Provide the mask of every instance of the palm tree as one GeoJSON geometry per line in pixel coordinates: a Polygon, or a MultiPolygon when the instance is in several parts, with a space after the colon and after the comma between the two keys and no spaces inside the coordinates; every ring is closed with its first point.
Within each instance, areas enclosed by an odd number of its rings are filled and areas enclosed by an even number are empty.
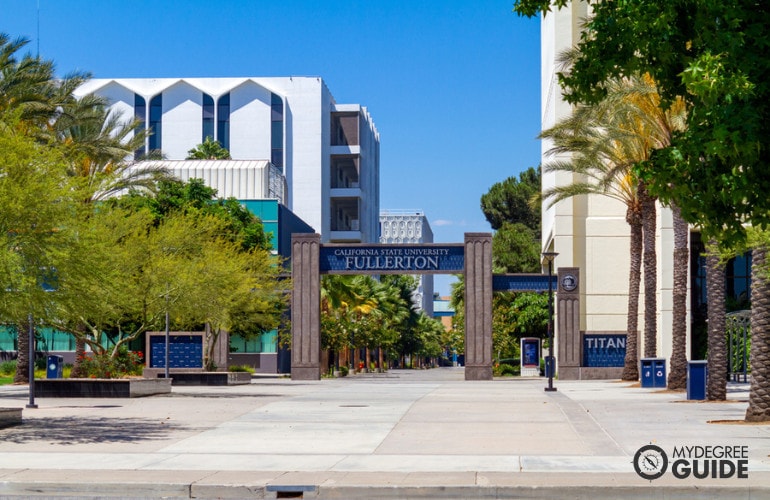
{"type": "Polygon", "coordinates": [[[767,274],[767,244],[763,243],[752,250],[752,270],[751,345],[750,361],[751,365],[751,380],[749,402],[745,417],[746,421],[770,421],[770,375],[770,281],[767,274]]]}
{"type": "Polygon", "coordinates": [[[214,141],[210,136],[207,136],[203,143],[188,151],[187,159],[227,160],[231,158],[229,151],[223,147],[218,141],[214,141]]]}
{"type": "Polygon", "coordinates": [[[686,389],[687,369],[686,341],[687,331],[687,288],[689,255],[688,242],[688,236],[689,230],[688,225],[681,215],[681,211],[678,206],[672,205],[674,241],[673,271],[672,308],[672,350],[669,373],[667,383],[668,388],[672,390],[686,389]]]}
{"type": "Polygon", "coordinates": [[[708,246],[708,253],[706,257],[706,274],[708,306],[707,316],[708,320],[708,356],[707,367],[708,371],[707,390],[707,400],[726,400],[727,348],[725,335],[726,321],[725,294],[725,267],[718,253],[718,245],[715,239],[710,239],[708,246]]]}
{"type": "MultiPolygon", "coordinates": [[[[682,128],[684,121],[684,105],[678,101],[665,112],[661,110],[659,97],[653,81],[647,75],[609,82],[607,99],[596,105],[578,107],[570,117],[541,134],[541,138],[550,138],[555,142],[548,155],[570,154],[570,160],[552,162],[544,167],[546,171],[559,171],[577,174],[579,180],[571,185],[558,186],[543,193],[543,199],[551,199],[550,205],[576,195],[600,194],[620,200],[626,207],[626,220],[630,227],[630,250],[629,293],[627,317],[627,348],[622,379],[627,380],[638,380],[638,339],[637,328],[642,258],[644,256],[645,304],[645,356],[656,356],[657,318],[656,292],[657,284],[655,241],[655,199],[648,194],[644,180],[637,178],[632,167],[650,159],[653,150],[669,145],[673,131],[682,128]]],[[[683,335],[680,340],[683,346],[686,340],[683,335]]]]}

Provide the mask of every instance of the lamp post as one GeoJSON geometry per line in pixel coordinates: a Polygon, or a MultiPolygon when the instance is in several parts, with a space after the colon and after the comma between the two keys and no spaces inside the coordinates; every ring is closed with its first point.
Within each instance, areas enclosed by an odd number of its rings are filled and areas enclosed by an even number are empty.
{"type": "Polygon", "coordinates": [[[167,282],[166,287],[165,306],[165,352],[164,375],[165,379],[169,379],[169,360],[170,338],[169,319],[168,298],[169,288],[167,282]]]}
{"type": "Polygon", "coordinates": [[[553,385],[553,377],[555,369],[555,360],[553,350],[553,345],[554,341],[553,336],[553,261],[559,253],[553,252],[543,252],[542,255],[548,262],[548,325],[547,330],[549,347],[548,356],[545,363],[548,380],[548,385],[544,390],[548,392],[552,392],[557,390],[553,385]]]}
{"type": "Polygon", "coordinates": [[[35,340],[33,318],[31,312],[28,316],[28,320],[29,350],[28,370],[29,386],[29,401],[25,408],[35,409],[39,407],[35,402],[35,340]]]}

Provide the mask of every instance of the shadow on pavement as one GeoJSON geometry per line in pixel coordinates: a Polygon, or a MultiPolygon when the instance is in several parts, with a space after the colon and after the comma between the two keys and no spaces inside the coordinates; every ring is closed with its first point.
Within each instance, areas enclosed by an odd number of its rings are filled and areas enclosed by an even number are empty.
{"type": "Polygon", "coordinates": [[[171,422],[146,419],[73,417],[47,418],[24,419],[22,425],[0,429],[0,441],[19,444],[42,441],[60,445],[88,444],[97,443],[125,443],[164,439],[168,437],[171,432],[188,428],[171,422]]]}

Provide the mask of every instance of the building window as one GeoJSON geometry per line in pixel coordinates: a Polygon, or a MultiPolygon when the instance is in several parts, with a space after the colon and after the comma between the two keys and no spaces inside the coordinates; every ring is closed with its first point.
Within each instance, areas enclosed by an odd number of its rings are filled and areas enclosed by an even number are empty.
{"type": "Polygon", "coordinates": [[[209,137],[213,140],[215,137],[215,125],[214,100],[210,95],[203,93],[202,96],[202,142],[205,142],[206,138],[209,137]]]}
{"type": "Polygon", "coordinates": [[[748,309],[751,296],[751,265],[752,261],[751,252],[747,252],[732,259],[726,264],[726,297],[728,310],[748,309]]]}
{"type": "Polygon", "coordinates": [[[283,171],[284,133],[283,134],[284,124],[284,117],[283,102],[280,96],[271,93],[271,162],[283,171]]]}
{"type": "Polygon", "coordinates": [[[149,138],[149,148],[150,152],[160,151],[162,142],[162,93],[152,98],[150,102],[149,123],[151,134],[149,138]]]}
{"type": "MultiPolygon", "coordinates": [[[[141,126],[137,128],[137,132],[144,131],[146,127],[146,100],[141,96],[135,93],[134,106],[134,117],[137,121],[141,122],[141,126]]],[[[134,152],[135,161],[141,159],[146,153],[146,146],[143,145],[134,152]]]]}
{"type": "Polygon", "coordinates": [[[216,139],[218,140],[222,147],[229,150],[230,118],[230,94],[229,93],[220,97],[218,101],[217,116],[217,135],[216,139]]]}

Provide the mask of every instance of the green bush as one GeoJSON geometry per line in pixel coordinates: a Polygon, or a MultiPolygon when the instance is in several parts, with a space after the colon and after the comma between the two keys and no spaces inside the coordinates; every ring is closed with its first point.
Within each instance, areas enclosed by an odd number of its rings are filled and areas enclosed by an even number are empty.
{"type": "Polygon", "coordinates": [[[108,353],[101,354],[87,353],[81,360],[81,368],[82,372],[86,377],[93,378],[121,378],[133,375],[141,375],[144,365],[141,352],[130,351],[126,348],[122,347],[114,358],[108,353]]]}
{"type": "Polygon", "coordinates": [[[508,376],[516,376],[520,375],[520,367],[511,365],[506,363],[501,364],[495,364],[493,367],[493,376],[497,377],[508,376]]]}
{"type": "Polygon", "coordinates": [[[348,375],[349,371],[348,367],[346,366],[340,366],[339,370],[340,374],[340,376],[344,377],[348,375]]]}
{"type": "Polygon", "coordinates": [[[228,371],[231,372],[247,372],[252,374],[255,373],[255,369],[252,367],[248,365],[233,365],[228,367],[228,371]]]}
{"type": "Polygon", "coordinates": [[[0,365],[0,375],[8,376],[9,375],[15,374],[16,368],[16,364],[17,364],[16,360],[10,360],[8,361],[3,361],[0,365]]]}

